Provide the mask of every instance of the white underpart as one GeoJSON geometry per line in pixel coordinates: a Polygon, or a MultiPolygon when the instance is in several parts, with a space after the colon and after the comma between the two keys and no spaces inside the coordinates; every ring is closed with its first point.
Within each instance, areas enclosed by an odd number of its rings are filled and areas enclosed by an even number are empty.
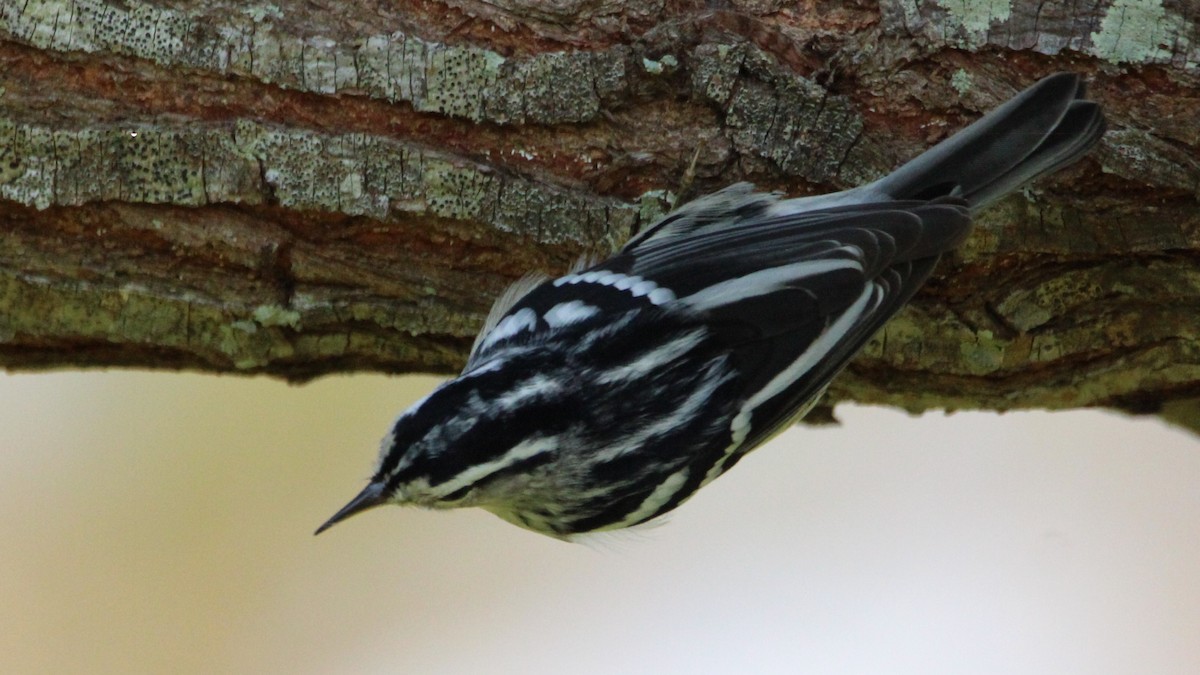
{"type": "Polygon", "coordinates": [[[629,275],[608,271],[593,271],[588,273],[566,275],[555,280],[552,285],[559,287],[566,285],[584,283],[592,283],[612,287],[618,290],[629,292],[634,297],[646,297],[653,305],[661,305],[675,299],[675,293],[669,289],[661,287],[655,282],[636,275],[629,275]]]}
{"type": "Polygon", "coordinates": [[[697,329],[681,336],[653,350],[646,353],[629,363],[609,370],[599,375],[596,381],[600,384],[606,384],[640,378],[646,374],[659,369],[685,354],[699,343],[704,338],[705,329],[697,329]]]}
{"type": "Polygon", "coordinates": [[[434,489],[437,497],[443,497],[456,491],[473,484],[491,474],[504,469],[514,464],[543,453],[553,451],[557,446],[557,437],[545,437],[523,441],[514,446],[503,455],[495,460],[471,466],[453,478],[438,485],[434,489]]]}
{"type": "MultiPolygon", "coordinates": [[[[855,260],[843,259],[827,259],[795,263],[761,270],[714,284],[681,299],[682,303],[698,310],[706,310],[776,291],[788,283],[800,279],[843,269],[851,269],[862,270],[862,264],[855,260]]],[[[852,246],[846,246],[839,249],[850,253],[856,257],[861,256],[861,250],[852,246]]]]}
{"type": "Polygon", "coordinates": [[[781,393],[812,368],[837,345],[868,310],[868,305],[877,305],[883,294],[883,289],[880,285],[873,283],[867,286],[851,306],[830,326],[795,360],[746,401],[732,421],[730,427],[732,442],[726,450],[724,457],[710,468],[704,480],[704,485],[719,476],[728,457],[741,446],[749,435],[753,411],[760,405],[781,393]]]}
{"type": "Polygon", "coordinates": [[[552,328],[556,328],[585,320],[599,312],[599,308],[585,303],[579,300],[574,300],[569,302],[559,303],[546,312],[542,319],[552,328]]]}
{"type": "Polygon", "coordinates": [[[696,414],[711,397],[714,391],[729,378],[729,374],[723,369],[715,369],[691,394],[684,402],[674,409],[670,415],[641,428],[635,429],[633,433],[621,439],[596,455],[593,461],[600,462],[610,461],[628,453],[638,451],[650,438],[666,433],[695,418],[696,414]]]}
{"type": "Polygon", "coordinates": [[[687,480],[689,471],[686,467],[672,474],[656,487],[654,491],[644,499],[637,509],[627,515],[621,521],[605,526],[603,530],[624,528],[650,517],[656,513],[677,494],[687,480]]]}
{"type": "Polygon", "coordinates": [[[480,349],[485,349],[500,341],[528,330],[533,330],[537,324],[537,315],[531,308],[524,308],[499,321],[495,327],[487,336],[480,345],[480,349]]]}

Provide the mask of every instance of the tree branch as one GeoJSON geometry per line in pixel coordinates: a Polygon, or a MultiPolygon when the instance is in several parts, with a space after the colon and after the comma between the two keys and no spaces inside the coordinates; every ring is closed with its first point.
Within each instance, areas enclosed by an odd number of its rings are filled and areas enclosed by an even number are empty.
{"type": "Polygon", "coordinates": [[[844,2],[744,0],[714,12],[683,2],[458,2],[318,3],[289,0],[249,7],[220,0],[159,3],[137,0],[32,0],[0,6],[0,363],[11,369],[129,366],[270,374],[296,380],[352,369],[448,372],[459,367],[493,296],[528,269],[561,272],[581,255],[603,255],[675,201],[745,179],[794,195],[847,187],[880,175],[1051,70],[1085,70],[1112,126],[1092,158],[990,209],[963,250],[834,385],[830,398],[927,408],[1111,407],[1163,416],[1200,430],[1200,159],[1200,45],[1194,3],[1155,6],[1113,2],[1090,8],[1039,3],[844,2]]]}

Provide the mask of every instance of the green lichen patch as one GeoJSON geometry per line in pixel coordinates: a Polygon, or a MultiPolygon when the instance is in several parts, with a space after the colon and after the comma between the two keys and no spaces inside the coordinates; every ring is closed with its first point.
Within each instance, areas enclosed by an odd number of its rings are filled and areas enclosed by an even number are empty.
{"type": "Polygon", "coordinates": [[[950,84],[960,96],[964,96],[971,90],[973,83],[973,76],[963,69],[959,67],[951,77],[950,84]]]}
{"type": "Polygon", "coordinates": [[[233,128],[207,125],[172,127],[132,124],[115,128],[71,130],[21,124],[0,118],[0,193],[0,198],[43,209],[52,206],[74,206],[98,201],[189,206],[224,203],[260,204],[269,201],[283,207],[302,211],[315,210],[384,220],[402,216],[420,216],[479,223],[545,243],[573,243],[604,248],[628,235],[636,218],[636,207],[606,200],[594,199],[528,179],[495,173],[489,167],[393,140],[361,134],[322,134],[278,128],[248,120],[235,121],[233,128]]]}
{"type": "Polygon", "coordinates": [[[693,50],[691,62],[691,86],[694,92],[723,106],[728,100],[738,80],[741,67],[746,55],[746,45],[714,44],[702,44],[693,50]]]}
{"type": "MultiPolygon", "coordinates": [[[[1160,63],[1171,62],[1176,54],[1189,55],[1190,43],[1196,34],[1194,28],[1190,29],[1184,17],[1167,9],[1161,0],[1114,0],[1104,13],[1098,30],[1091,34],[1091,50],[1094,55],[1114,63],[1160,63]]],[[[1200,53],[1193,53],[1189,60],[1192,70],[1200,66],[1200,53]]]]}
{"type": "Polygon", "coordinates": [[[76,205],[92,201],[118,201],[190,205],[206,203],[203,174],[204,157],[189,152],[194,135],[134,125],[75,131],[20,124],[0,118],[0,158],[6,158],[9,171],[0,174],[0,197],[42,209],[55,205],[76,205]]]}
{"type": "Polygon", "coordinates": [[[832,95],[821,86],[784,70],[772,58],[755,48],[742,45],[736,46],[702,45],[693,51],[697,69],[693,72],[692,85],[694,93],[726,107],[725,125],[731,142],[743,155],[764,159],[785,173],[820,183],[828,183],[838,177],[848,154],[862,133],[864,122],[852,104],[843,97],[832,95]]]}
{"type": "Polygon", "coordinates": [[[598,116],[604,99],[624,87],[624,58],[621,49],[607,52],[550,52],[510,61],[501,69],[500,75],[486,93],[486,119],[502,123],[575,123],[591,121],[598,116]]]}
{"type": "Polygon", "coordinates": [[[1012,11],[1013,0],[936,0],[947,11],[952,20],[958,23],[962,31],[960,36],[965,46],[977,47],[986,43],[988,31],[994,23],[1008,21],[1012,11]]]}
{"type": "Polygon", "coordinates": [[[298,311],[275,304],[261,305],[255,309],[252,315],[254,322],[260,326],[267,327],[287,327],[295,329],[299,327],[301,315],[298,311]]]}
{"type": "Polygon", "coordinates": [[[163,64],[175,63],[187,47],[196,26],[187,16],[179,12],[139,2],[117,3],[98,0],[28,0],[24,2],[0,2],[0,32],[38,48],[58,51],[111,52],[143,58],[163,64]]]}
{"type": "Polygon", "coordinates": [[[1083,52],[1116,64],[1166,64],[1190,73],[1200,72],[1200,45],[1196,38],[1194,10],[1189,14],[1184,3],[1155,0],[1113,0],[1085,7],[1064,3],[1049,3],[1026,0],[886,0],[881,3],[882,26],[885,34],[909,40],[917,36],[922,42],[975,51],[988,47],[1028,50],[1053,55],[1065,52],[1083,52]]]}
{"type": "Polygon", "coordinates": [[[589,121],[595,118],[603,101],[624,88],[625,47],[599,52],[549,52],[511,60],[491,50],[469,45],[441,44],[402,32],[368,35],[352,41],[340,41],[321,35],[296,34],[279,7],[261,7],[214,16],[169,9],[138,0],[31,0],[21,3],[0,3],[0,35],[44,50],[106,52],[146,59],[165,66],[185,66],[224,75],[237,75],[288,88],[328,95],[355,94],[411,104],[414,110],[479,121],[556,123],[589,121]]]}

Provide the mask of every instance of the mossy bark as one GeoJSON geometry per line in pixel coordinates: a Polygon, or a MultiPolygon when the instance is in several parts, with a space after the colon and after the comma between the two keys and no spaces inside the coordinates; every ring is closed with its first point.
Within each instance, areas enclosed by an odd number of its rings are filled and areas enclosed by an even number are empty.
{"type": "Polygon", "coordinates": [[[1110,131],[1089,159],[1004,201],[984,215],[966,246],[832,387],[831,399],[889,403],[910,409],[1111,407],[1163,416],[1196,428],[1200,385],[1200,9],[1194,2],[1111,0],[1085,7],[1028,1],[844,3],[743,0],[714,11],[697,2],[398,2],[318,3],[287,0],[250,5],[224,0],[29,0],[0,4],[0,363],[11,369],[129,366],[269,374],[296,380],[353,369],[452,372],[461,363],[493,296],[528,269],[561,272],[581,255],[602,256],[671,203],[741,180],[795,195],[842,188],[875,178],[1050,71],[1082,70],[1109,113],[1110,131]]]}

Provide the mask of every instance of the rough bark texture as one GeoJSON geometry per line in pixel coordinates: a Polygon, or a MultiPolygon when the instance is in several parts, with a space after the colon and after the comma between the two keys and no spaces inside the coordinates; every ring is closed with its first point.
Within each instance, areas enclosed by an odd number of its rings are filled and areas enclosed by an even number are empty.
{"type": "Polygon", "coordinates": [[[839,379],[830,397],[924,409],[1107,406],[1165,416],[1197,428],[1200,362],[1200,8],[1198,0],[1108,0],[1087,4],[1013,0],[883,0],[879,3],[743,0],[714,8],[700,2],[474,0],[246,3],[216,0],[0,0],[0,362],[12,370],[116,365],[269,374],[296,380],[350,369],[451,371],[460,365],[493,296],[527,269],[560,272],[581,255],[606,253],[671,203],[744,179],[794,195],[847,187],[880,175],[1041,76],[1060,69],[1088,73],[1093,97],[1106,105],[1111,129],[1090,159],[993,207],[963,250],[839,379]]]}

